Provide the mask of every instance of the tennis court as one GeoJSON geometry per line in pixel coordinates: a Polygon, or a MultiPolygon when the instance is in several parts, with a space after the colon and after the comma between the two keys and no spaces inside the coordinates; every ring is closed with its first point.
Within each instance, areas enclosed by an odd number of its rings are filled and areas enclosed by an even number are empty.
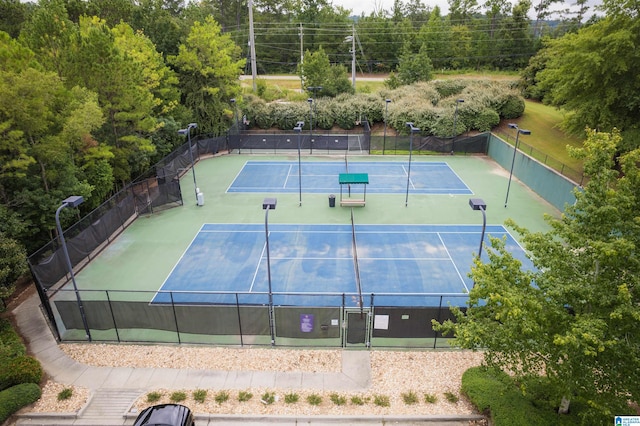
{"type": "MultiPolygon", "coordinates": [[[[469,207],[469,198],[481,198],[487,203],[485,245],[491,237],[505,238],[507,249],[529,269],[531,264],[514,236],[502,224],[509,217],[533,232],[547,227],[542,214],[558,215],[557,211],[516,180],[512,183],[509,208],[503,208],[509,173],[485,157],[425,156],[412,160],[410,172],[408,158],[389,159],[375,156],[349,156],[348,164],[343,156],[305,156],[299,164],[296,155],[228,155],[202,160],[180,180],[183,206],[141,215],[76,275],[78,294],[69,285],[50,296],[62,339],[84,340],[85,334],[76,296],[81,296],[94,340],[247,344],[269,344],[275,335],[276,344],[341,346],[367,343],[389,346],[435,346],[438,335],[431,328],[431,319],[445,319],[450,315],[448,306],[464,306],[473,283],[468,276],[480,244],[484,216],[469,207]],[[340,173],[368,173],[367,200],[365,208],[331,207],[331,194],[338,193],[340,173]],[[277,209],[270,211],[262,209],[265,198],[277,198],[277,209]],[[195,177],[206,203],[197,206],[194,190],[195,177]],[[301,318],[316,318],[311,332],[302,329],[301,318]],[[269,257],[266,248],[266,212],[268,212],[269,257]],[[271,273],[272,306],[269,297],[269,268],[271,273]],[[411,184],[405,195],[408,176],[411,184]]],[[[487,261],[487,248],[481,257],[487,261]]]]}
{"type": "Polygon", "coordinates": [[[339,191],[338,177],[339,173],[367,173],[369,177],[368,193],[402,193],[406,190],[408,182],[411,192],[418,194],[473,194],[469,188],[451,168],[446,162],[396,162],[348,161],[345,156],[345,162],[301,162],[299,166],[297,161],[247,161],[226,192],[254,192],[289,193],[301,191],[308,193],[323,193],[339,191]]]}
{"type": "MultiPolygon", "coordinates": [[[[459,296],[466,295],[473,284],[468,277],[473,254],[477,252],[482,230],[480,226],[466,225],[354,225],[313,225],[277,224],[269,227],[270,254],[273,300],[274,305],[304,305],[341,306],[341,293],[375,294],[379,304],[386,306],[424,306],[425,301],[436,296],[455,296],[452,300],[446,299],[447,303],[462,305],[465,300],[459,296]]],[[[162,286],[152,303],[198,304],[236,304],[235,292],[241,292],[241,304],[267,304],[268,281],[265,227],[259,224],[204,224],[162,286]]],[[[506,238],[508,250],[527,265],[528,261],[522,249],[503,226],[488,226],[487,233],[495,237],[506,238]]],[[[347,306],[358,306],[359,298],[348,299],[347,306]]]]}

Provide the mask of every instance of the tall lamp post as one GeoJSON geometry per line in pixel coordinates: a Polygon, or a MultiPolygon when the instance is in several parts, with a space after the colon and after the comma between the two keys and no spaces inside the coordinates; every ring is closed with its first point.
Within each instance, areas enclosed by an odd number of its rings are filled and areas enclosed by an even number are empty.
{"type": "Polygon", "coordinates": [[[452,138],[453,138],[452,143],[452,148],[451,155],[453,155],[455,151],[455,147],[456,133],[457,133],[456,129],[458,110],[458,106],[459,104],[464,102],[464,99],[457,99],[456,102],[455,108],[453,125],[452,138]]]}
{"type": "Polygon", "coordinates": [[[240,146],[240,131],[239,124],[238,111],[235,97],[229,100],[233,104],[236,129],[238,133],[238,151],[239,155],[241,153],[240,146]]]}
{"type": "Polygon", "coordinates": [[[307,100],[310,106],[310,154],[312,154],[313,144],[313,98],[308,98],[307,100]]]}
{"type": "Polygon", "coordinates": [[[197,128],[197,123],[190,123],[186,129],[182,129],[178,130],[178,134],[187,136],[188,140],[189,149],[191,165],[194,184],[194,191],[196,199],[196,203],[198,203],[198,190],[194,165],[194,161],[190,134],[191,136],[191,129],[197,128]]]}
{"type": "Polygon", "coordinates": [[[483,224],[479,248],[478,253],[478,258],[480,259],[482,253],[482,249],[484,238],[485,231],[486,227],[486,203],[481,199],[477,198],[469,199],[469,203],[470,207],[474,210],[481,210],[483,217],[483,224]]]}
{"type": "Polygon", "coordinates": [[[262,206],[265,211],[265,233],[266,243],[267,261],[268,283],[269,309],[269,323],[271,339],[271,345],[274,346],[275,342],[273,303],[270,260],[269,238],[268,223],[268,216],[269,210],[275,210],[277,202],[277,198],[264,198],[262,206]]]}
{"type": "Polygon", "coordinates": [[[383,150],[382,154],[384,155],[386,146],[386,137],[387,127],[388,105],[391,101],[391,99],[385,99],[385,107],[384,126],[383,146],[383,150]]]}
{"type": "Polygon", "coordinates": [[[410,129],[410,144],[409,163],[407,177],[406,195],[405,202],[405,208],[408,204],[409,185],[410,181],[411,163],[412,158],[413,138],[413,136],[415,132],[419,132],[420,130],[419,128],[415,127],[413,122],[407,122],[406,124],[410,129]]]}
{"type": "Polygon", "coordinates": [[[56,211],[55,218],[57,229],[67,266],[72,282],[82,320],[85,329],[86,337],[90,343],[92,340],[82,301],[78,290],[72,266],[63,232],[61,226],[59,216],[61,210],[65,208],[75,208],[84,202],[83,196],[70,196],[63,201],[56,211]]]}
{"type": "Polygon", "coordinates": [[[526,135],[530,135],[531,131],[519,128],[516,124],[511,123],[507,125],[511,128],[516,129],[516,137],[513,154],[509,177],[508,184],[505,201],[504,207],[506,208],[507,206],[512,177],[513,173],[516,154],[518,148],[519,138],[520,134],[526,135]]]}
{"type": "Polygon", "coordinates": [[[301,189],[301,134],[302,128],[304,125],[304,121],[298,121],[296,125],[293,130],[298,134],[297,149],[298,147],[298,161],[299,169],[298,167],[299,181],[299,205],[300,207],[302,202],[301,189]]]}
{"type": "Polygon", "coordinates": [[[322,90],[324,86],[310,86],[306,89],[312,92],[312,97],[307,100],[310,105],[310,154],[312,154],[313,146],[313,119],[314,101],[317,97],[317,92],[322,90]]]}

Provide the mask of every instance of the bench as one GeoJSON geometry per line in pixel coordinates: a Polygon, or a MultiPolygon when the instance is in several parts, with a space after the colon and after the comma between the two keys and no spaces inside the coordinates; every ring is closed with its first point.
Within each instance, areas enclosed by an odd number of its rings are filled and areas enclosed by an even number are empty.
{"type": "Polygon", "coordinates": [[[366,202],[364,199],[341,199],[340,201],[340,205],[343,206],[355,206],[364,207],[366,202]]]}

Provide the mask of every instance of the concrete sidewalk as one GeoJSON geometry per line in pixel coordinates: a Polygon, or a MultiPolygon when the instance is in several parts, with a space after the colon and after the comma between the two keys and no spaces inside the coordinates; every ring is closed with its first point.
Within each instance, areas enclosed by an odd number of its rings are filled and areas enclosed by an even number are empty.
{"type": "MultiPolygon", "coordinates": [[[[366,391],[372,382],[369,351],[342,351],[342,371],[337,373],[282,372],[272,371],[218,371],[185,369],[93,367],[76,362],[61,351],[40,308],[38,296],[34,294],[13,311],[20,333],[25,339],[30,351],[40,362],[46,374],[51,380],[65,385],[85,387],[91,391],[92,396],[86,406],[77,413],[26,413],[20,415],[16,425],[105,425],[132,425],[137,414],[130,409],[138,396],[157,388],[175,389],[193,388],[212,389],[243,389],[259,387],[289,389],[316,389],[320,391],[366,391]]],[[[268,423],[274,425],[314,424],[390,424],[407,425],[424,423],[454,425],[465,425],[472,421],[482,419],[482,416],[386,416],[382,417],[350,416],[266,416],[196,415],[197,426],[212,424],[259,424],[268,423]]]]}

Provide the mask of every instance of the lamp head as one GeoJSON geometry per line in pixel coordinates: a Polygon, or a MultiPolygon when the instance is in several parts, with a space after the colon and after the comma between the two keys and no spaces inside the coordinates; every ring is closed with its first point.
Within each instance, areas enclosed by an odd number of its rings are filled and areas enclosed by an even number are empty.
{"type": "Polygon", "coordinates": [[[457,98],[456,103],[464,103],[464,99],[458,99],[457,98]]]}
{"type": "Polygon", "coordinates": [[[410,128],[411,132],[416,132],[420,131],[420,129],[416,127],[415,127],[413,122],[406,122],[406,125],[410,128]]]}
{"type": "Polygon", "coordinates": [[[469,199],[469,203],[470,207],[474,210],[486,210],[486,204],[482,199],[476,198],[471,198],[473,199],[469,199]]]}
{"type": "Polygon", "coordinates": [[[390,99],[385,99],[385,101],[387,104],[393,101],[390,99]]]}
{"type": "Polygon", "coordinates": [[[308,97],[307,102],[309,102],[310,104],[313,103],[313,98],[309,98],[308,97]]]}
{"type": "Polygon", "coordinates": [[[509,123],[508,126],[509,128],[518,129],[518,126],[514,123],[509,123]]]}
{"type": "Polygon", "coordinates": [[[197,128],[197,123],[191,123],[188,125],[188,129],[195,128],[197,128]]]}
{"type": "Polygon", "coordinates": [[[236,99],[235,98],[231,98],[230,101],[231,103],[235,103],[236,101],[236,99]]]}
{"type": "Polygon", "coordinates": [[[277,202],[277,199],[275,198],[265,198],[263,201],[262,208],[265,210],[269,209],[270,210],[275,210],[277,202]]]}
{"type": "Polygon", "coordinates": [[[62,201],[62,203],[65,207],[74,208],[78,206],[84,202],[84,200],[83,196],[71,196],[62,201]]]}
{"type": "Polygon", "coordinates": [[[524,135],[530,135],[531,133],[531,131],[530,130],[520,129],[519,128],[519,132],[524,135]]]}

